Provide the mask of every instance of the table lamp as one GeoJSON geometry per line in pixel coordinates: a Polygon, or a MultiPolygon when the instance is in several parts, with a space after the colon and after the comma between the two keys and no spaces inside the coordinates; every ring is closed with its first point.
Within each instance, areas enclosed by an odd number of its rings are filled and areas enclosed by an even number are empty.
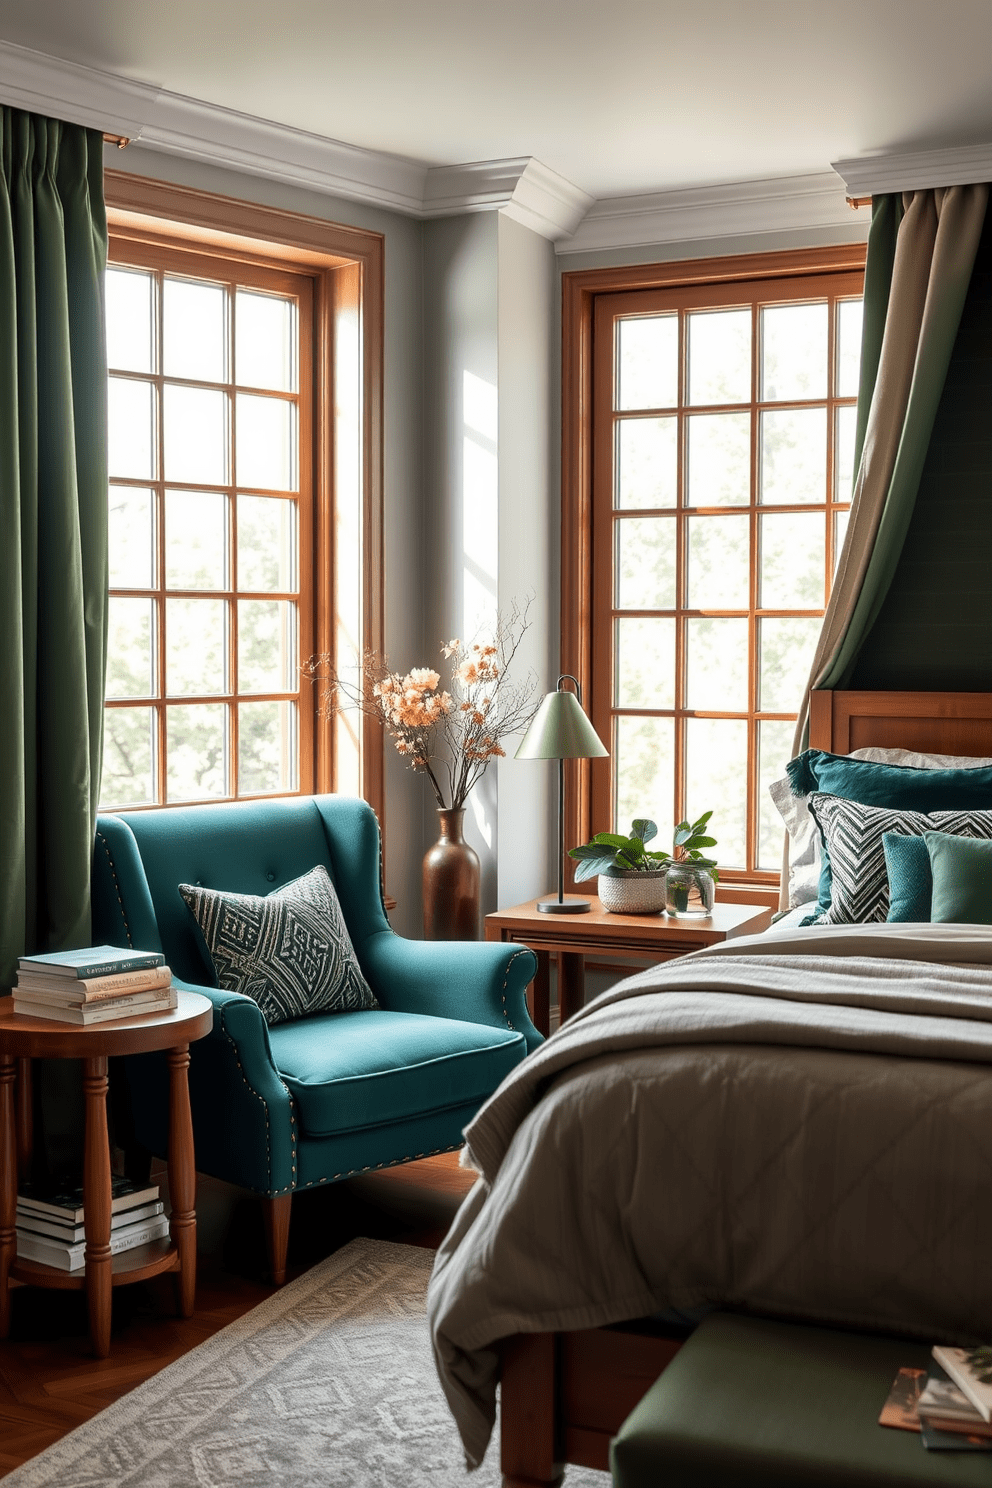
{"type": "Polygon", "coordinates": [[[564,897],[564,759],[608,757],[608,751],[603,745],[581,705],[581,690],[577,679],[567,673],[558,677],[557,689],[545,696],[515,755],[516,759],[557,759],[559,763],[558,823],[559,827],[558,898],[538,901],[537,910],[548,913],[581,913],[590,911],[590,900],[564,897]],[[562,686],[568,682],[574,683],[575,693],[562,686]]]}

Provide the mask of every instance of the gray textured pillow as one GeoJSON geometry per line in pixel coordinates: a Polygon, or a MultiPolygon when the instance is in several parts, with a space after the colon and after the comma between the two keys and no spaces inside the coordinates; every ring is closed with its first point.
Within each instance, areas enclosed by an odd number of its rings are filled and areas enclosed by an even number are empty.
{"type": "Polygon", "coordinates": [[[197,922],[222,989],[245,994],[257,1002],[267,1023],[273,1025],[319,1012],[360,1010],[379,1007],[359,967],[334,886],[324,866],[319,867],[265,896],[239,894],[180,883],[178,890],[197,922]]]}

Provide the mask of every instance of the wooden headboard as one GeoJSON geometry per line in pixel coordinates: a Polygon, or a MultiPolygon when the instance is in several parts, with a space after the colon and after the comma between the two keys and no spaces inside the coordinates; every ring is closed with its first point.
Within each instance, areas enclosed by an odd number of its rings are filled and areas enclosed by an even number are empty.
{"type": "Polygon", "coordinates": [[[933,754],[992,757],[992,693],[966,692],[953,693],[838,691],[823,690],[811,692],[810,747],[841,754],[869,746],[910,749],[933,754]]]}

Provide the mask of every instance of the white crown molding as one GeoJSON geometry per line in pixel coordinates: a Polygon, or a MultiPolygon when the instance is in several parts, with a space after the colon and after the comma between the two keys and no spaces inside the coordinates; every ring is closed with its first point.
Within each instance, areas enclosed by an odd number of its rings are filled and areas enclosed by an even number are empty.
{"type": "Polygon", "coordinates": [[[592,203],[592,197],[534,159],[524,158],[430,169],[421,162],[368,150],[181,95],[0,41],[0,102],[127,137],[150,149],[285,182],[420,218],[453,215],[468,211],[501,210],[554,242],[572,232],[592,203]]]}
{"type": "Polygon", "coordinates": [[[759,236],[799,229],[847,227],[856,239],[863,235],[868,212],[848,207],[842,183],[831,170],[812,174],[715,185],[653,194],[599,200],[594,203],[571,238],[557,247],[559,255],[617,248],[647,247],[668,243],[759,236]]]}
{"type": "Polygon", "coordinates": [[[414,215],[422,211],[427,166],[387,154],[370,151],[163,90],[158,87],[74,64],[0,41],[0,102],[141,141],[142,145],[163,152],[294,183],[323,192],[414,215]]]}
{"type": "Polygon", "coordinates": [[[422,215],[428,218],[456,215],[461,213],[497,209],[554,242],[573,233],[595,199],[534,158],[522,158],[431,168],[428,172],[422,215]]]}
{"type": "Polygon", "coordinates": [[[427,170],[423,163],[372,151],[165,91],[161,92],[139,137],[141,145],[167,153],[282,181],[411,215],[421,215],[427,170]]]}
{"type": "Polygon", "coordinates": [[[55,109],[58,117],[83,126],[131,138],[139,133],[161,90],[154,85],[134,81],[0,41],[0,103],[33,112],[51,115],[55,109]]]}
{"type": "Polygon", "coordinates": [[[992,143],[926,151],[904,152],[882,152],[834,162],[832,167],[844,181],[849,195],[858,197],[892,192],[988,182],[992,181],[992,143]]]}

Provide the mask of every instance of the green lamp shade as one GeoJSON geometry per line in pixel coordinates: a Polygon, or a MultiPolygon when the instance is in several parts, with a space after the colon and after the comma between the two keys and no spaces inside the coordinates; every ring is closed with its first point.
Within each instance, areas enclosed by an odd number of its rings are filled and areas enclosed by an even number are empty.
{"type": "Polygon", "coordinates": [[[562,759],[606,757],[608,753],[575,695],[567,689],[546,694],[515,755],[519,759],[562,759]]]}

